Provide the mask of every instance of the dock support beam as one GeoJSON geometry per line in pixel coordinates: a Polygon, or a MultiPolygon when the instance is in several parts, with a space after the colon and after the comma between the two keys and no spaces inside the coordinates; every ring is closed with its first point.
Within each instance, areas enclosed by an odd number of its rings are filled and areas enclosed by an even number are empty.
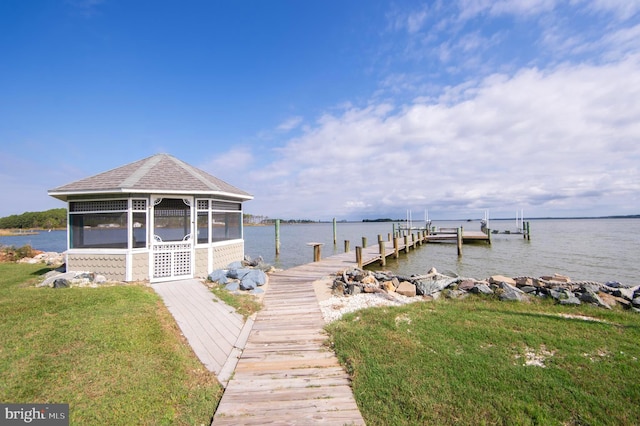
{"type": "Polygon", "coordinates": [[[362,269],[363,265],[362,264],[362,247],[358,246],[356,246],[355,255],[356,253],[356,261],[358,268],[362,269]]]}
{"type": "Polygon", "coordinates": [[[347,253],[350,251],[350,241],[348,240],[344,240],[344,252],[347,253]]]}
{"type": "Polygon", "coordinates": [[[275,252],[276,256],[279,256],[280,252],[280,219],[276,219],[275,222],[275,252]]]}
{"type": "Polygon", "coordinates": [[[458,227],[457,230],[457,248],[458,256],[462,256],[462,250],[463,236],[462,238],[463,229],[462,227],[458,227]]]}
{"type": "Polygon", "coordinates": [[[333,218],[333,239],[334,247],[337,243],[337,233],[336,218],[333,218]]]}
{"type": "Polygon", "coordinates": [[[394,254],[394,258],[397,259],[399,258],[399,238],[396,236],[395,235],[393,240],[394,254]]]}
{"type": "Polygon", "coordinates": [[[381,240],[379,242],[380,261],[380,265],[384,267],[386,264],[386,263],[385,242],[381,240]]]}
{"type": "Polygon", "coordinates": [[[313,246],[313,250],[314,256],[313,254],[314,260],[314,262],[319,262],[321,259],[321,249],[322,243],[309,243],[307,244],[313,246]]]}

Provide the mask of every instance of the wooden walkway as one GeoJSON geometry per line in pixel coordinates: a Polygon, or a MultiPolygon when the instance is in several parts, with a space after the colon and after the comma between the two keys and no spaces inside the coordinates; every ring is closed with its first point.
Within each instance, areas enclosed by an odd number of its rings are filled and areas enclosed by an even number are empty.
{"type": "MultiPolygon", "coordinates": [[[[357,267],[355,249],[346,253],[335,255],[307,264],[270,274],[268,288],[263,300],[263,308],[258,313],[244,350],[214,416],[212,425],[304,425],[317,423],[347,425],[363,425],[364,421],[353,396],[349,376],[339,363],[335,355],[325,344],[327,337],[323,329],[325,325],[312,283],[344,269],[357,267]]],[[[362,249],[362,264],[366,265],[381,261],[380,244],[375,244],[362,249]]],[[[398,252],[414,249],[423,243],[429,242],[429,238],[419,238],[407,238],[409,248],[405,247],[404,238],[398,240],[398,252]]],[[[384,257],[395,256],[394,242],[385,241],[384,246],[384,257]]],[[[453,239],[451,234],[439,236],[439,239],[453,239]]]]}
{"type": "MultiPolygon", "coordinates": [[[[349,376],[339,363],[335,355],[325,344],[327,337],[323,329],[325,325],[312,283],[342,270],[357,266],[355,250],[345,253],[331,256],[321,260],[271,274],[262,309],[254,318],[246,321],[230,307],[220,301],[199,281],[194,279],[152,284],[153,288],[163,299],[195,353],[205,366],[216,375],[226,389],[213,418],[212,425],[317,424],[363,425],[364,421],[353,396],[349,376]]],[[[362,266],[381,261],[379,243],[362,249],[362,266]]],[[[403,238],[398,240],[398,252],[407,251],[431,239],[415,237],[406,239],[410,248],[405,247],[403,238]]],[[[396,252],[393,242],[384,242],[384,257],[393,256],[396,252]]],[[[436,239],[451,239],[452,235],[444,235],[436,239]]]]}
{"type": "Polygon", "coordinates": [[[216,298],[201,282],[195,279],[189,279],[152,284],[152,288],[160,295],[196,355],[207,369],[215,374],[220,382],[225,385],[232,374],[253,324],[253,319],[249,318],[246,322],[235,310],[216,298]]]}
{"type": "MultiPolygon", "coordinates": [[[[343,425],[361,425],[365,424],[354,398],[349,377],[332,351],[324,345],[327,337],[323,330],[324,322],[313,287],[313,282],[343,269],[355,266],[355,256],[353,252],[332,256],[322,260],[270,274],[268,289],[264,297],[263,308],[258,314],[245,348],[214,416],[212,425],[261,425],[270,424],[303,425],[319,423],[343,425]]],[[[377,244],[363,251],[363,258],[370,259],[379,256],[377,244]]]]}

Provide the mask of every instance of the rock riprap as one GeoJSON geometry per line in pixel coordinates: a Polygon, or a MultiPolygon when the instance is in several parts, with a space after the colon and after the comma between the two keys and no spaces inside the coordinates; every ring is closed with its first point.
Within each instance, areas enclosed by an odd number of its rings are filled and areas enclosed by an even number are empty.
{"type": "Polygon", "coordinates": [[[416,297],[435,299],[439,297],[456,298],[466,297],[470,294],[496,295],[502,301],[526,301],[533,297],[547,297],[563,305],[578,305],[586,303],[609,309],[616,304],[640,313],[640,285],[626,285],[616,281],[602,283],[591,281],[572,281],[569,277],[559,274],[537,277],[510,277],[496,275],[481,280],[460,277],[453,274],[441,274],[433,267],[426,275],[405,277],[384,271],[369,271],[355,268],[337,272],[333,279],[332,292],[334,296],[355,296],[363,293],[389,295],[395,293],[411,298],[416,297]]]}
{"type": "Polygon", "coordinates": [[[110,282],[102,275],[91,272],[71,271],[73,272],[51,271],[45,274],[45,279],[37,286],[40,287],[65,288],[76,287],[95,287],[107,285],[114,285],[117,283],[110,282]]]}
{"type": "Polygon", "coordinates": [[[64,253],[50,252],[41,252],[32,257],[28,257],[20,259],[17,263],[25,263],[32,264],[43,263],[47,265],[60,265],[65,263],[65,257],[64,253]]]}
{"type": "Polygon", "coordinates": [[[259,287],[265,285],[268,281],[267,273],[275,269],[270,265],[264,263],[261,257],[252,260],[249,256],[245,256],[245,259],[241,262],[233,262],[225,269],[220,269],[212,271],[208,276],[209,281],[225,286],[225,289],[232,292],[237,292],[238,290],[247,291],[253,294],[259,294],[263,292],[259,287]]]}

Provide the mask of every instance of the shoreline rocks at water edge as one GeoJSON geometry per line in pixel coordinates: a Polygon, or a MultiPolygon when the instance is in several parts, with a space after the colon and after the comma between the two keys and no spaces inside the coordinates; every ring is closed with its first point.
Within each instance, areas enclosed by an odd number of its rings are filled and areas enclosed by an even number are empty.
{"type": "Polygon", "coordinates": [[[557,274],[538,277],[509,277],[497,275],[481,280],[460,277],[452,273],[441,274],[433,267],[426,275],[405,277],[385,271],[370,271],[354,268],[338,272],[333,278],[331,286],[332,295],[338,297],[352,297],[364,294],[374,294],[387,299],[398,299],[397,295],[412,299],[462,298],[475,294],[493,295],[504,301],[526,301],[533,297],[550,298],[560,305],[578,305],[586,303],[609,309],[617,305],[640,313],[640,285],[627,285],[613,281],[602,283],[591,281],[572,281],[569,277],[557,274]]]}

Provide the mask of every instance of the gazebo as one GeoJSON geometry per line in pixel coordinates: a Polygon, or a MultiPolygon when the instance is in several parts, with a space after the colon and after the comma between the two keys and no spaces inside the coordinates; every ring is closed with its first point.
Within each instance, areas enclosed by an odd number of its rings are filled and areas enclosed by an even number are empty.
{"type": "Polygon", "coordinates": [[[212,270],[225,268],[229,263],[244,259],[242,203],[253,198],[250,194],[227,183],[168,154],[158,154],[111,170],[49,190],[49,195],[68,203],[68,213],[66,265],[68,271],[91,271],[103,275],[109,280],[128,281],[148,280],[155,282],[207,276],[212,270]]]}

